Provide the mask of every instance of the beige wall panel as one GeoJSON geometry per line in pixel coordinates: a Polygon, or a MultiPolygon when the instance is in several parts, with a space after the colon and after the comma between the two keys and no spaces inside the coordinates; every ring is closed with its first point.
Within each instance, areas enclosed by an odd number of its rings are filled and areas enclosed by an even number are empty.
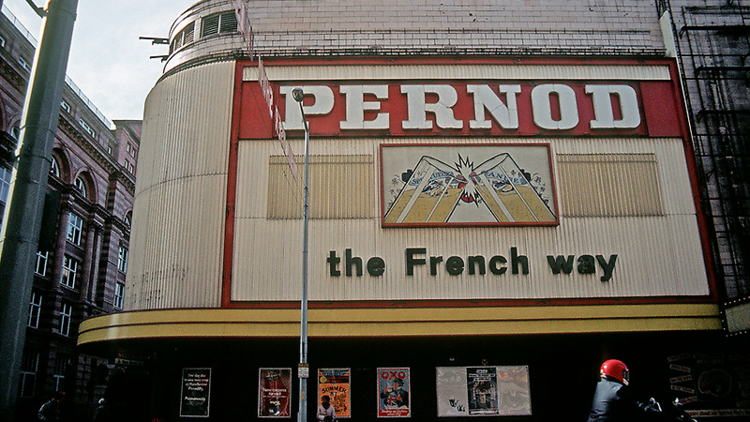
{"type": "Polygon", "coordinates": [[[234,63],[226,62],[206,65],[182,71],[158,82],[146,100],[131,244],[131,264],[128,274],[126,293],[126,309],[220,306],[221,270],[226,193],[226,177],[230,136],[234,63]]]}
{"type": "MultiPolygon", "coordinates": [[[[457,66],[445,65],[383,65],[379,66],[306,66],[302,67],[282,66],[265,66],[269,80],[278,82],[304,80],[319,80],[323,81],[340,80],[413,80],[415,75],[420,75],[418,79],[477,79],[528,80],[670,80],[669,70],[668,66],[590,65],[463,65],[457,66]]],[[[243,69],[243,81],[258,81],[258,69],[250,66],[243,69]]]]}
{"type": "MultiPolygon", "coordinates": [[[[664,216],[568,218],[561,209],[560,225],[556,227],[460,227],[384,229],[380,227],[379,152],[379,139],[352,141],[317,139],[312,141],[311,154],[373,154],[377,188],[372,202],[373,218],[347,219],[312,219],[310,223],[310,300],[378,300],[615,297],[707,295],[709,291],[681,139],[492,139],[472,138],[469,143],[550,142],[554,164],[556,154],[583,154],[595,152],[611,154],[655,154],[662,191],[664,216]],[[547,255],[600,256],[609,263],[612,255],[618,255],[610,281],[600,281],[605,272],[597,262],[595,274],[579,274],[576,260],[571,274],[552,274],[547,255]],[[451,276],[445,270],[445,260],[454,255],[467,261],[469,256],[483,255],[487,260],[496,255],[503,255],[509,262],[506,274],[469,275],[467,268],[460,276],[451,276]],[[346,248],[365,262],[376,255],[386,262],[386,273],[376,278],[369,275],[347,277],[344,256],[346,248]],[[430,275],[428,266],[417,267],[413,276],[406,276],[405,249],[427,248],[427,256],[443,256],[436,275],[430,275]],[[529,274],[511,274],[511,247],[528,258],[529,274]],[[325,260],[333,250],[341,260],[339,277],[331,276],[325,260]]],[[[232,293],[233,300],[294,300],[299,298],[302,273],[302,220],[266,220],[268,195],[258,190],[267,189],[268,156],[280,154],[275,141],[256,142],[245,141],[240,144],[237,213],[232,293]]],[[[456,143],[467,139],[397,139],[399,143],[456,143]]],[[[292,143],[296,152],[302,145],[292,143]]]]}

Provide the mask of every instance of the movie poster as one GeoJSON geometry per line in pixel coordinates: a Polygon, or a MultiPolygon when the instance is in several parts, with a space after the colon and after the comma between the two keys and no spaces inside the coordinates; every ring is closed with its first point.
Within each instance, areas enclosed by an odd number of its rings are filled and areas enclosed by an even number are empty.
{"type": "Polygon", "coordinates": [[[180,417],[209,417],[210,405],[211,368],[183,368],[182,381],[182,388],[180,408],[180,417]]]}
{"type": "Polygon", "coordinates": [[[482,367],[478,368],[466,368],[468,409],[469,415],[494,415],[499,414],[497,395],[497,379],[496,368],[492,367],[482,367]]]}
{"type": "Polygon", "coordinates": [[[411,409],[409,391],[410,391],[409,368],[377,368],[378,396],[378,417],[411,417],[411,409]]]}
{"type": "Polygon", "coordinates": [[[290,407],[292,374],[291,373],[291,368],[259,368],[259,375],[258,406],[258,418],[287,418],[291,417],[290,407]]]}
{"type": "Polygon", "coordinates": [[[514,416],[531,415],[531,406],[528,366],[482,366],[478,367],[436,367],[436,373],[438,408],[438,417],[475,416],[514,416]]]}
{"type": "Polygon", "coordinates": [[[335,408],[336,419],[351,418],[350,377],[350,368],[337,368],[333,369],[318,369],[318,406],[321,406],[321,400],[323,396],[329,396],[331,405],[335,408]]]}

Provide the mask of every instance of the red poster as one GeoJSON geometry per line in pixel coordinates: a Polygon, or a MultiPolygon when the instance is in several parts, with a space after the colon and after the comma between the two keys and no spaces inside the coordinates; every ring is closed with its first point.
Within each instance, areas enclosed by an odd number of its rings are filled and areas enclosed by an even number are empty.
{"type": "Polygon", "coordinates": [[[291,368],[261,368],[259,371],[259,388],[258,411],[258,417],[263,418],[288,418],[291,416],[290,409],[291,385],[291,368]]]}

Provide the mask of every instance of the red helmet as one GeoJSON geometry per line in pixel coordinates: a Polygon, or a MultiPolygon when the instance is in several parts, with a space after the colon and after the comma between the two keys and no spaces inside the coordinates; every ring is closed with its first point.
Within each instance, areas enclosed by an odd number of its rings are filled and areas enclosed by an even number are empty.
{"type": "Polygon", "coordinates": [[[622,361],[614,359],[611,359],[604,362],[601,366],[600,370],[600,374],[602,377],[606,376],[610,378],[620,382],[625,385],[629,385],[629,371],[626,365],[622,361]]]}

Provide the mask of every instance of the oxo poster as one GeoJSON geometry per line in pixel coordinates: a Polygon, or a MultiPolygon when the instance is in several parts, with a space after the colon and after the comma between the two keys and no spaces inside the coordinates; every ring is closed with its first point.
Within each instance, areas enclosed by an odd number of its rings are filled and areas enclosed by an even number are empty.
{"type": "Polygon", "coordinates": [[[410,389],[409,368],[377,368],[377,375],[378,399],[378,417],[411,417],[410,389]]]}

